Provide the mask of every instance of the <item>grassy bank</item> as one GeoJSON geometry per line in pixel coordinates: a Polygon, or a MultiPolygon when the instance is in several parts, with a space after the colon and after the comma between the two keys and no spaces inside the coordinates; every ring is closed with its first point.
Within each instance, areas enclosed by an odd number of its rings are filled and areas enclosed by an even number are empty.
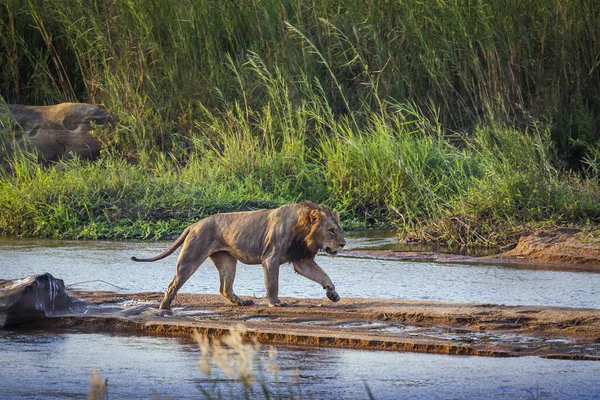
{"type": "Polygon", "coordinates": [[[403,1],[347,2],[257,1],[232,2],[177,0],[165,7],[163,2],[60,1],[4,1],[0,7],[0,91],[7,103],[50,104],[62,101],[84,101],[105,105],[120,123],[112,134],[99,134],[105,145],[104,156],[95,162],[66,161],[52,168],[39,168],[27,155],[3,153],[13,166],[0,179],[0,234],[84,238],[161,237],[178,231],[194,220],[213,212],[273,206],[307,198],[339,208],[347,227],[385,225],[397,227],[405,237],[465,244],[504,244],[527,227],[558,223],[583,224],[600,222],[600,131],[600,69],[600,10],[589,0],[515,2],[403,1]]]}
{"type": "Polygon", "coordinates": [[[524,229],[545,224],[598,222],[600,215],[600,188],[597,178],[580,179],[576,174],[561,172],[554,167],[555,156],[548,128],[526,133],[503,127],[477,127],[471,138],[454,145],[455,138],[432,132],[435,127],[422,120],[407,121],[399,116],[391,116],[385,121],[376,115],[361,131],[354,132],[350,121],[333,122],[310,148],[303,129],[290,129],[288,139],[281,138],[281,129],[268,129],[258,138],[237,118],[220,116],[202,130],[207,133],[213,126],[218,145],[199,137],[184,164],[165,156],[148,164],[130,163],[120,157],[108,154],[94,162],[66,161],[50,168],[40,168],[29,156],[17,155],[13,161],[14,173],[5,173],[0,181],[0,231],[4,234],[80,238],[156,238],[181,231],[188,224],[213,212],[269,207],[304,199],[327,203],[340,211],[347,228],[379,225],[395,226],[407,237],[423,240],[439,240],[453,244],[495,245],[511,240],[524,229]]]}

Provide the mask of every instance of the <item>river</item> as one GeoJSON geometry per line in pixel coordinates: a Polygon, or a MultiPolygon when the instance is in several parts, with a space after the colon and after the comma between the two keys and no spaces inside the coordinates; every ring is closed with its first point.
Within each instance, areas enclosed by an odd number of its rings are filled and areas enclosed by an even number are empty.
{"type": "MultiPolygon", "coordinates": [[[[265,374],[265,382],[272,391],[287,397],[301,389],[302,398],[369,398],[365,383],[375,398],[466,399],[477,398],[510,399],[595,399],[600,397],[600,362],[552,360],[534,357],[504,358],[469,357],[324,348],[278,347],[276,359],[281,371],[278,381],[271,375],[265,374]]],[[[198,364],[199,352],[196,344],[184,339],[66,331],[54,332],[19,330],[0,331],[0,398],[85,398],[91,373],[95,367],[108,383],[109,398],[151,398],[155,395],[172,398],[203,398],[202,388],[214,392],[219,385],[224,398],[235,398],[243,394],[241,387],[220,373],[210,379],[201,373],[198,364]]],[[[342,297],[368,297],[490,303],[513,305],[546,305],[582,308],[600,308],[600,274],[562,270],[545,270],[486,264],[465,264],[404,261],[387,261],[355,258],[318,256],[317,260],[336,284],[338,292],[342,297]]],[[[168,246],[169,242],[111,241],[92,242],[2,239],[0,243],[0,278],[15,278],[47,271],[74,288],[90,290],[139,291],[163,291],[174,275],[175,256],[153,263],[134,263],[128,260],[131,255],[142,257],[159,254],[168,246]]],[[[295,274],[290,266],[283,266],[280,278],[280,297],[323,297],[323,290],[319,286],[295,274]]],[[[265,296],[261,267],[240,265],[234,287],[240,296],[265,296]]],[[[218,293],[218,275],[211,263],[205,263],[182,288],[181,292],[218,293]]],[[[349,247],[379,246],[393,241],[391,237],[375,238],[349,237],[349,247]]],[[[267,346],[263,346],[262,356],[266,358],[267,346]]]]}

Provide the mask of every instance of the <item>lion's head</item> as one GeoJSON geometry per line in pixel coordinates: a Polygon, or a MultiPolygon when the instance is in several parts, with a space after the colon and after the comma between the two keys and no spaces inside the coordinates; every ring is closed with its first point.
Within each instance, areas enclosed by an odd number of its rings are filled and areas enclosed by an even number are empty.
{"type": "Polygon", "coordinates": [[[292,236],[293,240],[288,252],[289,259],[293,261],[305,258],[312,258],[320,249],[329,254],[335,254],[345,246],[346,242],[343,236],[340,221],[340,217],[338,212],[327,207],[306,200],[297,211],[298,220],[296,224],[293,228],[292,236]]]}

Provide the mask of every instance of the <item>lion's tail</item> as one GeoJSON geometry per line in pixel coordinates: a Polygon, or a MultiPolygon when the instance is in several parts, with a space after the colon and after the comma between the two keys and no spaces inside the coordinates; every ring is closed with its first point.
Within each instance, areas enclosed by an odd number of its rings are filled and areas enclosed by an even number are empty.
{"type": "Polygon", "coordinates": [[[184,230],[184,231],[178,238],[166,251],[159,255],[151,258],[144,259],[140,259],[134,256],[130,258],[132,261],[141,262],[151,262],[159,260],[164,258],[170,255],[179,247],[180,247],[189,233],[189,227],[184,230]]]}

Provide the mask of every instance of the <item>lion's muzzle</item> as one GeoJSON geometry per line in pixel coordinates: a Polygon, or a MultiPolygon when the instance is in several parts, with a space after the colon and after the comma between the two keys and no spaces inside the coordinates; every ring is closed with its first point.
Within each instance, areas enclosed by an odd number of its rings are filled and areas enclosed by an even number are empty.
{"type": "Polygon", "coordinates": [[[331,255],[336,255],[345,245],[345,241],[344,243],[340,243],[335,246],[335,248],[330,246],[324,246],[323,250],[328,254],[331,255]]]}

